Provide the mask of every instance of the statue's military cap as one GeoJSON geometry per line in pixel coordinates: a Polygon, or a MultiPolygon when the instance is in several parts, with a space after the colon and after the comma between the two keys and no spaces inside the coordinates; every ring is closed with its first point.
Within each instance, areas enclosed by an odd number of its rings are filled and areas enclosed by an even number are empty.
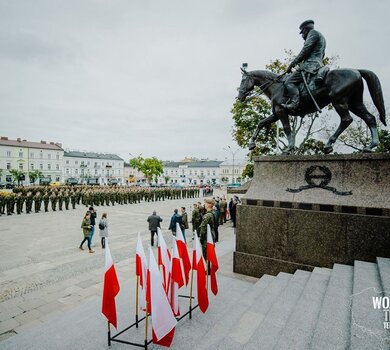
{"type": "Polygon", "coordinates": [[[300,35],[302,33],[304,28],[305,28],[309,25],[314,25],[314,21],[312,20],[308,20],[304,21],[299,27],[300,31],[300,35]]]}

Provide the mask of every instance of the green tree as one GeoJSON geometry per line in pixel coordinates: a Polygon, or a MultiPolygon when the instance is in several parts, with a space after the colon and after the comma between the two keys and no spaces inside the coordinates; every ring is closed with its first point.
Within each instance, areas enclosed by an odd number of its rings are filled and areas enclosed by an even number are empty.
{"type": "MultiPolygon", "coordinates": [[[[371,143],[371,135],[368,127],[363,120],[359,119],[355,123],[347,128],[339,138],[339,141],[344,145],[352,149],[356,152],[360,152],[371,143]]],[[[389,130],[381,128],[380,124],[378,124],[379,143],[378,147],[373,151],[376,153],[390,153],[390,134],[389,130]]]]}
{"type": "Polygon", "coordinates": [[[25,179],[25,172],[21,171],[23,170],[14,169],[10,169],[9,171],[12,176],[15,182],[16,180],[19,186],[22,180],[23,182],[25,179]]]}
{"type": "Polygon", "coordinates": [[[35,171],[31,171],[28,173],[29,177],[31,183],[35,184],[35,181],[40,178],[43,177],[43,173],[39,170],[33,170],[35,171]]]}
{"type": "Polygon", "coordinates": [[[165,184],[168,184],[168,182],[170,179],[170,177],[168,176],[164,176],[165,184]]]}
{"type": "Polygon", "coordinates": [[[142,172],[148,180],[150,184],[153,178],[153,177],[157,177],[161,175],[163,172],[163,163],[155,157],[149,158],[145,158],[138,156],[140,157],[130,159],[129,164],[135,169],[142,172]]]}

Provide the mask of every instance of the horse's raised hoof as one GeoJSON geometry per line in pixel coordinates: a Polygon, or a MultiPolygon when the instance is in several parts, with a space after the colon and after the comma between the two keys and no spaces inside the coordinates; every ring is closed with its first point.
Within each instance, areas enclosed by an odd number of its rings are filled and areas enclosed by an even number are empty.
{"type": "Polygon", "coordinates": [[[329,153],[333,152],[333,147],[331,146],[327,146],[325,147],[324,148],[324,153],[327,154],[331,154],[329,153]]]}
{"type": "Polygon", "coordinates": [[[248,146],[249,150],[251,150],[255,149],[256,145],[255,142],[250,142],[248,146]]]}
{"type": "Polygon", "coordinates": [[[362,151],[362,153],[372,153],[373,152],[371,148],[367,147],[364,147],[362,151]]]}

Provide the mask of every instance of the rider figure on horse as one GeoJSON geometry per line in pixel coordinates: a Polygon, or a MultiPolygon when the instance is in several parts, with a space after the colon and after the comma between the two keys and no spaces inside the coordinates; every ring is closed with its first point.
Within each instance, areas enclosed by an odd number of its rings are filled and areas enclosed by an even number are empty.
{"type": "MultiPolygon", "coordinates": [[[[283,107],[292,112],[296,111],[299,105],[300,96],[299,93],[298,85],[303,82],[303,78],[302,74],[308,73],[312,75],[316,75],[320,69],[324,66],[323,61],[325,54],[326,42],[324,37],[321,33],[314,29],[314,20],[305,20],[299,27],[300,33],[305,41],[301,51],[291,63],[287,69],[287,73],[290,73],[293,67],[302,62],[298,69],[288,76],[285,81],[285,86],[289,99],[286,104],[282,104],[283,107]]],[[[315,79],[316,83],[320,83],[324,77],[320,74],[315,79]]]]}

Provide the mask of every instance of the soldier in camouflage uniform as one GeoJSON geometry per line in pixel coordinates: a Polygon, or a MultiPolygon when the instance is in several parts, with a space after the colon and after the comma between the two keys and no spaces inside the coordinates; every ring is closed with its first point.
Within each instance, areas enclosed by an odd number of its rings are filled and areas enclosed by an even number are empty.
{"type": "Polygon", "coordinates": [[[28,214],[32,211],[33,197],[32,192],[29,191],[26,196],[26,213],[28,214]]]}
{"type": "Polygon", "coordinates": [[[207,261],[207,225],[210,225],[211,233],[213,240],[214,243],[215,241],[215,217],[213,213],[213,209],[215,204],[215,200],[211,198],[207,198],[209,199],[205,199],[205,203],[206,213],[203,217],[201,224],[199,228],[199,236],[200,242],[202,246],[203,254],[204,257],[207,261]]]}
{"type": "Polygon", "coordinates": [[[70,198],[73,210],[74,209],[75,209],[77,201],[77,194],[73,191],[71,191],[70,198]]]}
{"type": "Polygon", "coordinates": [[[44,195],[43,196],[44,208],[45,212],[48,212],[48,206],[50,201],[50,197],[48,191],[45,191],[44,195]]]}
{"type": "Polygon", "coordinates": [[[65,208],[67,210],[69,210],[70,196],[68,191],[67,190],[64,194],[64,198],[65,208]]]}
{"type": "Polygon", "coordinates": [[[14,214],[15,203],[16,199],[16,195],[13,193],[9,193],[6,197],[6,203],[7,211],[7,215],[12,215],[13,212],[14,214]]]}
{"type": "Polygon", "coordinates": [[[20,191],[16,196],[16,206],[17,214],[20,215],[23,211],[23,206],[25,201],[25,197],[20,191]]]}
{"type": "Polygon", "coordinates": [[[36,192],[33,198],[34,200],[34,209],[35,213],[38,213],[39,212],[41,207],[41,203],[42,197],[39,191],[37,192],[36,192]]]}
{"type": "Polygon", "coordinates": [[[55,192],[53,192],[50,196],[51,206],[53,211],[56,211],[57,200],[57,196],[55,192]]]}
{"type": "Polygon", "coordinates": [[[62,211],[63,205],[63,192],[61,191],[59,191],[57,197],[59,210],[62,211]]]}
{"type": "Polygon", "coordinates": [[[3,213],[4,215],[5,201],[5,195],[2,193],[0,193],[0,217],[3,213]]]}

